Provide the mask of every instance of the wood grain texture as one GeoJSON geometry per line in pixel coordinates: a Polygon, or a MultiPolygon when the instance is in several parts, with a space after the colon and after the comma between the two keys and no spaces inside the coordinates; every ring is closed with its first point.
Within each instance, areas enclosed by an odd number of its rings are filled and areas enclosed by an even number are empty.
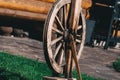
{"type": "Polygon", "coordinates": [[[39,1],[41,1],[53,3],[57,0],[36,0],[39,1]]]}
{"type": "Polygon", "coordinates": [[[21,4],[17,3],[9,2],[0,1],[0,6],[1,8],[5,8],[17,10],[28,11],[29,12],[40,13],[47,14],[50,9],[50,8],[52,4],[50,5],[46,3],[46,5],[44,4],[43,6],[42,3],[41,4],[42,6],[35,6],[28,4],[21,4]]]}
{"type": "Polygon", "coordinates": [[[45,76],[44,75],[43,80],[77,80],[74,78],[67,78],[69,79],[65,78],[55,77],[51,77],[45,76]]]}
{"type": "Polygon", "coordinates": [[[24,19],[33,20],[41,21],[45,21],[45,20],[47,16],[47,14],[34,13],[30,12],[23,11],[17,10],[13,10],[4,8],[0,8],[0,15],[3,16],[8,16],[20,18],[24,19]]]}

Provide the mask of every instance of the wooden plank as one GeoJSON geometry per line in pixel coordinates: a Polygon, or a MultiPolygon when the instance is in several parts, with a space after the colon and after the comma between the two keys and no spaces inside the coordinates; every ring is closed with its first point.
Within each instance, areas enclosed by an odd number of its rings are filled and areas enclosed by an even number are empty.
{"type": "Polygon", "coordinates": [[[57,0],[36,0],[39,1],[41,1],[53,3],[57,0]]]}
{"type": "Polygon", "coordinates": [[[49,5],[53,4],[48,2],[50,1],[44,0],[46,1],[42,0],[0,0],[0,2],[5,2],[18,4],[23,5],[29,5],[39,7],[46,6],[46,4],[49,5]]]}
{"type": "Polygon", "coordinates": [[[34,13],[30,12],[22,11],[18,10],[14,10],[2,8],[0,8],[0,15],[3,16],[8,16],[20,18],[24,19],[33,20],[41,21],[45,21],[45,20],[47,16],[47,14],[34,13]]]}
{"type": "Polygon", "coordinates": [[[74,78],[68,78],[70,79],[65,78],[55,77],[51,77],[45,76],[44,75],[43,80],[77,80],[74,78]]]}

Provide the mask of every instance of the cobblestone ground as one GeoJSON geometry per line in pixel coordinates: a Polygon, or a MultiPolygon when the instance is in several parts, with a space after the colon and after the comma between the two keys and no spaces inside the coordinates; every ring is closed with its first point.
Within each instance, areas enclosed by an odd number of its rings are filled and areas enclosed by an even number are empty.
{"type": "MultiPolygon", "coordinates": [[[[82,72],[98,78],[101,78],[107,80],[120,80],[120,73],[116,72],[112,67],[112,62],[114,62],[119,55],[120,57],[120,49],[113,49],[103,50],[105,49],[95,47],[93,48],[85,46],[83,52],[83,53],[80,60],[80,64],[81,70],[82,72]]],[[[41,61],[45,61],[44,58],[42,43],[43,44],[42,42],[31,39],[25,38],[20,38],[6,37],[0,36],[0,51],[8,52],[12,54],[24,56],[28,58],[36,59],[37,60],[41,61]]]]}

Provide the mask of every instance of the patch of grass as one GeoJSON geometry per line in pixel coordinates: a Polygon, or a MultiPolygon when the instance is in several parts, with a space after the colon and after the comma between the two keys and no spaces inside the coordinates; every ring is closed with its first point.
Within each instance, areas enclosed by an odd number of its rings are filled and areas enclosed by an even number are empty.
{"type": "Polygon", "coordinates": [[[113,66],[116,71],[120,72],[120,58],[119,56],[115,62],[113,62],[113,66]]]}
{"type": "MultiPolygon", "coordinates": [[[[51,72],[47,65],[47,64],[33,60],[29,59],[27,59],[23,57],[16,56],[1,52],[0,53],[0,80],[42,80],[42,77],[45,76],[51,76],[51,72]]],[[[83,74],[82,75],[83,80],[99,80],[97,79],[96,79],[87,75],[83,74]]],[[[77,74],[75,70],[73,73],[74,78],[75,77],[77,77],[77,74]]]]}
{"type": "Polygon", "coordinates": [[[8,54],[4,53],[0,53],[0,78],[6,78],[2,80],[42,80],[42,76],[49,75],[51,75],[51,73],[49,69],[45,63],[41,63],[37,61],[29,59],[28,59],[21,57],[8,54]]]}
{"type": "MultiPolygon", "coordinates": [[[[103,80],[101,79],[97,79],[88,75],[82,73],[81,76],[82,74],[82,80],[103,80]]],[[[77,71],[73,71],[73,77],[77,78],[78,79],[77,71]]]]}

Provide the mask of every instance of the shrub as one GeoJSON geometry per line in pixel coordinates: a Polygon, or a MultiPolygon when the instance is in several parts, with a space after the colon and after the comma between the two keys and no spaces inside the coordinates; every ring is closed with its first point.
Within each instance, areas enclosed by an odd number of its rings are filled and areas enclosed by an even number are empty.
{"type": "Polygon", "coordinates": [[[119,56],[115,62],[113,62],[113,66],[116,71],[120,72],[120,58],[119,56]]]}

